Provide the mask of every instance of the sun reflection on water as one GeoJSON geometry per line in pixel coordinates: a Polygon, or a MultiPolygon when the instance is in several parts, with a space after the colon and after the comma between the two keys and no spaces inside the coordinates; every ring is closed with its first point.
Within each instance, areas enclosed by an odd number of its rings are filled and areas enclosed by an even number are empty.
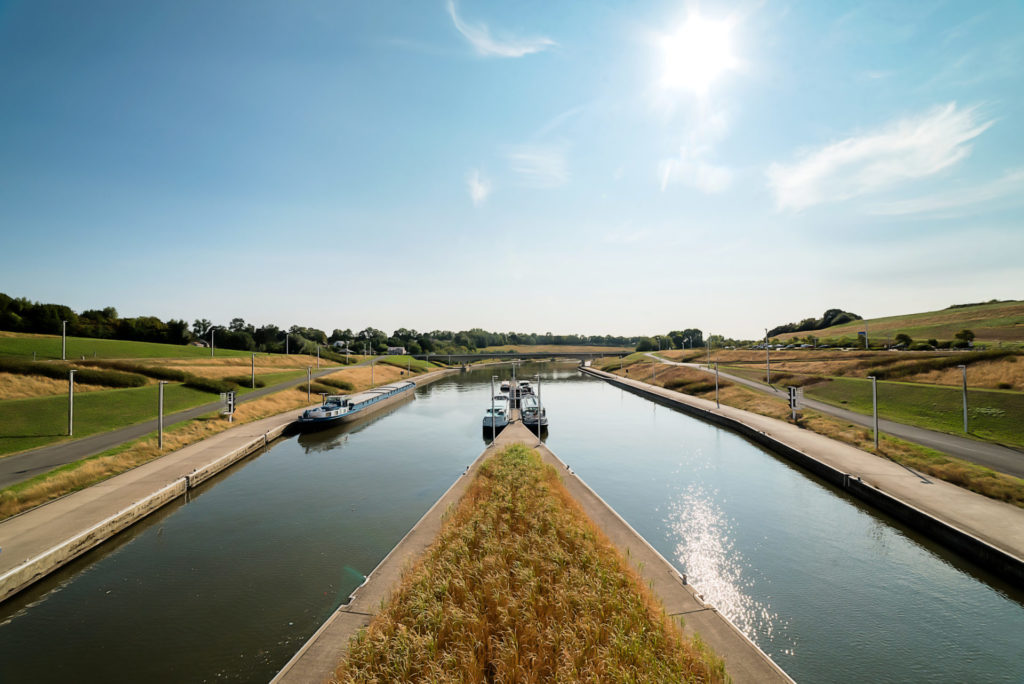
{"type": "MultiPolygon", "coordinates": [[[[671,501],[665,521],[671,541],[674,545],[674,559],[687,575],[687,580],[707,602],[728,618],[746,635],[767,651],[775,638],[775,629],[785,630],[785,626],[768,604],[754,599],[749,592],[754,583],[743,557],[734,547],[732,524],[716,504],[717,492],[707,492],[701,485],[691,483],[671,501]]],[[[792,644],[783,650],[791,653],[792,644]]],[[[775,643],[776,649],[782,645],[775,643]]]]}

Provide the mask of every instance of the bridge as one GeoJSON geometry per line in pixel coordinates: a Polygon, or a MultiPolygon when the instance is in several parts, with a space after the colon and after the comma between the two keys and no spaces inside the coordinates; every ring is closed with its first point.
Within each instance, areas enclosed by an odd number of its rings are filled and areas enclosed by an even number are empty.
{"type": "Polygon", "coordinates": [[[427,354],[411,355],[416,359],[445,361],[449,364],[456,363],[470,363],[476,361],[495,359],[506,361],[553,359],[571,359],[587,361],[602,357],[624,357],[634,352],[630,351],[621,351],[609,350],[598,352],[501,352],[454,354],[427,354]]]}

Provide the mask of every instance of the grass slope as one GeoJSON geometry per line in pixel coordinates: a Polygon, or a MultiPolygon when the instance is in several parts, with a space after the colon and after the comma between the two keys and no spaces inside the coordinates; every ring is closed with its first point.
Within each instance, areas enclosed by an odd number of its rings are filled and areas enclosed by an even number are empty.
{"type": "MultiPolygon", "coordinates": [[[[890,420],[953,434],[963,434],[962,390],[958,388],[894,382],[878,382],[879,415],[890,420]]],[[[1024,393],[993,390],[968,390],[968,422],[970,434],[983,439],[1024,447],[1024,393]]],[[[867,379],[833,378],[831,382],[811,385],[805,388],[806,396],[868,415],[872,414],[871,382],[867,379]]]]}
{"type": "Polygon", "coordinates": [[[817,331],[783,334],[778,336],[779,340],[801,337],[811,334],[822,338],[855,337],[859,331],[867,329],[870,338],[893,337],[898,333],[906,333],[916,340],[925,340],[932,338],[943,340],[952,340],[956,332],[964,328],[971,329],[979,342],[1024,342],[1024,300],[971,306],[960,308],[870,319],[832,327],[817,331]]]}
{"type": "MultiPolygon", "coordinates": [[[[208,348],[180,345],[91,338],[67,337],[67,359],[94,358],[209,358],[211,353],[208,348]]],[[[61,336],[3,333],[0,337],[0,355],[31,357],[35,351],[38,359],[61,359],[61,336]]],[[[244,351],[215,349],[215,357],[249,357],[251,353],[244,351]]]]}
{"type": "Polygon", "coordinates": [[[353,638],[348,656],[335,673],[338,681],[523,682],[576,681],[643,682],[722,681],[725,666],[699,642],[685,640],[623,558],[593,526],[564,489],[554,468],[543,466],[536,451],[515,444],[484,463],[462,501],[425,557],[404,579],[398,592],[368,628],[353,638]]]}

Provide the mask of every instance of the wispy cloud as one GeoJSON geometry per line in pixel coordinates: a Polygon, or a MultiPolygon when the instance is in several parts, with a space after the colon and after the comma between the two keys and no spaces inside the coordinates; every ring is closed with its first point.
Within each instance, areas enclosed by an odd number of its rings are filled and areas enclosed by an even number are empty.
{"type": "Polygon", "coordinates": [[[994,121],[981,121],[976,107],[958,110],[954,101],[916,117],[901,119],[879,130],[833,143],[819,149],[804,152],[791,164],[773,163],[767,170],[768,183],[775,196],[776,204],[780,210],[790,209],[799,211],[818,204],[841,201],[887,189],[900,182],[930,176],[952,166],[970,154],[971,147],[968,143],[993,125],[994,121]]]}
{"type": "Polygon", "coordinates": [[[530,187],[546,188],[557,187],[568,182],[570,175],[564,151],[556,148],[532,146],[519,148],[509,153],[508,157],[512,170],[519,174],[530,187]]]}
{"type": "Polygon", "coordinates": [[[985,184],[959,188],[942,193],[910,199],[879,204],[869,209],[869,213],[881,215],[897,215],[927,214],[958,215],[973,208],[982,203],[991,202],[1010,196],[1019,199],[1024,199],[1024,169],[1015,169],[1005,173],[1002,177],[985,184]]]}
{"type": "Polygon", "coordinates": [[[727,116],[722,111],[713,111],[702,107],[691,122],[686,135],[684,144],[680,146],[677,156],[661,160],[658,166],[660,187],[663,192],[673,183],[680,183],[693,187],[706,194],[719,194],[729,188],[732,183],[734,174],[729,167],[713,163],[708,159],[714,155],[714,146],[727,134],[729,127],[727,116]]]}
{"type": "Polygon", "coordinates": [[[473,205],[479,207],[485,202],[491,193],[492,189],[492,185],[490,181],[485,178],[478,169],[473,169],[467,177],[467,186],[473,205]]]}
{"type": "Polygon", "coordinates": [[[524,38],[507,37],[500,40],[493,37],[485,23],[480,23],[475,25],[467,23],[457,13],[454,0],[448,0],[447,8],[455,27],[473,46],[478,53],[485,56],[494,56],[516,58],[539,52],[557,44],[552,40],[546,37],[524,38]]]}

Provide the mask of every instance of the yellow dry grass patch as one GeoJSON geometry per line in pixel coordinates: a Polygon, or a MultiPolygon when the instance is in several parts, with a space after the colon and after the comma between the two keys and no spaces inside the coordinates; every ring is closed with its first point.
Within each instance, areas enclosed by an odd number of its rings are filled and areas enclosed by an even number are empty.
{"type": "Polygon", "coordinates": [[[131,443],[123,450],[83,460],[69,468],[56,471],[48,476],[0,490],[0,519],[6,518],[70,493],[87,487],[238,425],[250,422],[308,405],[304,394],[287,390],[238,405],[232,423],[222,416],[207,416],[174,426],[164,432],[164,451],[159,451],[157,436],[153,435],[131,443]]]}
{"type": "MultiPolygon", "coordinates": [[[[1013,386],[1009,389],[1024,390],[1024,360],[1012,356],[996,360],[976,362],[970,365],[967,370],[968,383],[970,387],[996,389],[1005,382],[1013,386]]],[[[962,371],[956,367],[939,370],[935,370],[900,378],[900,381],[959,386],[963,381],[962,371]]]]}
{"type": "MultiPolygon", "coordinates": [[[[7,373],[0,373],[0,400],[31,398],[41,396],[68,394],[68,381],[40,376],[30,376],[7,373]]],[[[75,383],[75,393],[112,389],[110,387],[80,383],[75,383]]]]}
{"type": "MultiPolygon", "coordinates": [[[[326,378],[345,380],[353,384],[355,389],[352,391],[360,391],[371,387],[371,368],[368,366],[348,367],[334,373],[328,374],[326,378]]],[[[375,364],[372,371],[373,385],[385,384],[417,375],[415,372],[410,374],[403,370],[386,364],[375,364]]]]}

